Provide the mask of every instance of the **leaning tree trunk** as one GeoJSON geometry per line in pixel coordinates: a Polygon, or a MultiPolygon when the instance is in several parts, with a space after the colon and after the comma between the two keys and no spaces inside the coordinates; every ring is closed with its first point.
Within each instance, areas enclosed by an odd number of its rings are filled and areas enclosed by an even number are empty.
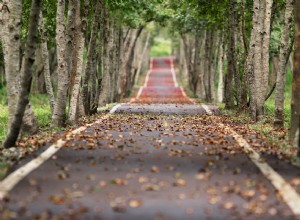
{"type": "Polygon", "coordinates": [[[41,0],[33,0],[31,8],[29,24],[29,28],[26,47],[25,53],[25,57],[21,74],[21,90],[18,96],[17,107],[7,136],[2,146],[5,148],[13,147],[17,141],[21,128],[22,124],[22,120],[25,112],[26,107],[29,103],[29,96],[31,84],[32,74],[32,67],[34,63],[35,59],[36,43],[38,39],[37,31],[41,4],[41,0]]]}
{"type": "Polygon", "coordinates": [[[284,92],[286,73],[286,67],[289,55],[290,55],[289,50],[288,52],[289,46],[289,34],[291,30],[293,11],[293,1],[295,0],[287,0],[286,3],[285,15],[284,22],[285,23],[281,38],[281,44],[279,58],[279,71],[277,74],[276,86],[275,97],[275,111],[274,126],[279,127],[283,127],[284,125],[284,92]]]}
{"type": "MultiPolygon", "coordinates": [[[[20,40],[22,4],[22,1],[16,1],[10,1],[2,6],[2,27],[1,36],[3,45],[5,69],[7,94],[8,100],[8,130],[9,132],[12,123],[17,106],[19,93],[20,89],[20,47],[21,45],[20,40]]],[[[26,133],[31,134],[36,133],[38,129],[38,123],[36,118],[33,112],[30,104],[28,104],[26,108],[24,117],[23,118],[22,128],[22,133],[26,133]]]]}
{"type": "Polygon", "coordinates": [[[48,94],[49,102],[51,110],[51,114],[53,114],[54,107],[55,103],[55,99],[52,85],[51,80],[50,68],[49,59],[49,53],[47,43],[47,34],[45,31],[42,12],[41,10],[40,15],[40,22],[39,29],[41,38],[42,50],[42,57],[44,68],[43,73],[44,71],[44,75],[47,93],[48,94]]]}
{"type": "Polygon", "coordinates": [[[291,120],[290,137],[290,141],[294,141],[297,131],[298,141],[298,155],[300,152],[300,145],[299,141],[300,141],[299,135],[300,117],[300,92],[299,94],[300,88],[300,36],[300,1],[296,0],[295,5],[295,38],[294,45],[295,43],[294,50],[293,81],[292,88],[292,92],[291,113],[291,120]]]}

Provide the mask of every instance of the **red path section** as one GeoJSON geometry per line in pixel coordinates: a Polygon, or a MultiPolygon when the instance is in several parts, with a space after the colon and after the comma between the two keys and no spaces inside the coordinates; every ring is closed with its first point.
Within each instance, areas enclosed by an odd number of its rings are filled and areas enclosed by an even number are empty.
{"type": "Polygon", "coordinates": [[[146,76],[143,86],[140,89],[137,94],[137,97],[131,102],[136,103],[147,103],[151,104],[155,103],[172,104],[170,103],[183,104],[191,104],[193,103],[185,94],[182,88],[178,85],[175,72],[174,63],[174,57],[163,57],[161,58],[155,58],[151,59],[150,64],[150,69],[146,76]]]}

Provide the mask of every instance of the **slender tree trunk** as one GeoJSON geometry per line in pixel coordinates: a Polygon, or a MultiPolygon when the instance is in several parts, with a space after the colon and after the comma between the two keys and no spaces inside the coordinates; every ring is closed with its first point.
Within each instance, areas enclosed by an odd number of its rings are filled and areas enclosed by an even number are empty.
{"type": "Polygon", "coordinates": [[[290,54],[288,53],[289,45],[289,34],[291,30],[293,11],[293,0],[287,0],[286,2],[286,6],[284,18],[284,23],[285,23],[281,38],[281,44],[279,58],[279,71],[277,74],[276,86],[275,99],[275,111],[274,126],[279,127],[283,127],[284,125],[284,91],[286,75],[286,65],[290,54]]]}
{"type": "Polygon", "coordinates": [[[89,101],[89,83],[91,75],[95,75],[96,69],[96,52],[97,48],[95,47],[97,40],[97,36],[99,28],[99,22],[101,18],[101,11],[104,4],[103,5],[103,0],[97,0],[96,8],[94,14],[93,22],[92,27],[91,37],[89,42],[87,58],[87,62],[86,67],[84,72],[85,72],[83,80],[82,91],[82,98],[85,112],[86,116],[90,114],[91,107],[91,103],[89,101]]]}
{"type": "Polygon", "coordinates": [[[223,93],[224,89],[223,74],[223,68],[224,52],[223,53],[224,45],[224,40],[223,33],[220,33],[223,35],[220,38],[219,61],[219,75],[218,88],[217,95],[218,93],[217,101],[219,102],[223,102],[223,93]]]}
{"type": "Polygon", "coordinates": [[[67,95],[69,86],[69,82],[68,67],[65,56],[66,56],[66,39],[65,37],[66,33],[64,19],[65,4],[65,0],[58,0],[57,4],[56,27],[56,35],[57,51],[58,73],[58,79],[57,97],[54,110],[52,117],[52,123],[51,121],[52,126],[63,126],[65,118],[65,110],[67,102],[67,95]]]}
{"type": "Polygon", "coordinates": [[[48,94],[49,102],[51,110],[51,114],[53,114],[54,107],[55,103],[55,99],[52,85],[51,81],[50,68],[49,59],[49,55],[47,43],[47,34],[45,31],[42,12],[41,10],[40,15],[40,22],[39,29],[41,38],[42,50],[42,56],[44,68],[44,75],[47,93],[48,94]]]}
{"type": "Polygon", "coordinates": [[[257,120],[261,120],[264,113],[264,106],[265,98],[267,94],[269,70],[269,54],[270,38],[271,18],[272,6],[273,0],[265,0],[260,3],[260,8],[259,23],[258,27],[259,29],[259,33],[256,37],[256,44],[254,58],[254,71],[256,83],[255,82],[256,88],[256,104],[257,120]]]}
{"type": "Polygon", "coordinates": [[[119,90],[120,80],[120,59],[122,43],[122,28],[116,24],[115,31],[115,47],[114,59],[115,67],[115,76],[116,78],[114,82],[114,98],[113,102],[116,102],[120,100],[120,98],[118,94],[119,90]]]}
{"type": "Polygon", "coordinates": [[[21,0],[17,1],[9,1],[5,7],[2,7],[3,19],[2,39],[4,51],[5,69],[7,84],[8,109],[8,130],[10,130],[10,127],[13,120],[17,105],[17,100],[19,91],[20,81],[19,75],[20,67],[20,39],[21,19],[22,7],[22,1],[21,0]]]}
{"type": "Polygon", "coordinates": [[[205,96],[205,101],[210,102],[211,100],[210,80],[209,73],[210,75],[210,64],[211,64],[210,60],[211,42],[211,30],[206,30],[205,51],[204,68],[204,82],[205,92],[206,98],[205,96]]]}
{"type": "Polygon", "coordinates": [[[216,64],[215,60],[216,44],[217,39],[216,35],[216,31],[214,30],[211,31],[210,46],[210,51],[209,60],[210,64],[209,73],[209,87],[210,93],[209,102],[214,102],[215,100],[215,68],[216,64]]]}
{"type": "Polygon", "coordinates": [[[21,90],[18,96],[17,107],[7,136],[2,146],[5,148],[13,147],[17,141],[21,128],[22,124],[22,120],[25,112],[26,107],[29,103],[29,96],[31,84],[32,74],[32,67],[34,63],[35,57],[36,43],[38,39],[37,32],[41,2],[40,0],[33,0],[32,3],[30,15],[29,28],[25,53],[25,57],[21,74],[21,90]]]}
{"type": "Polygon", "coordinates": [[[127,37],[125,37],[124,46],[122,50],[121,68],[120,83],[120,93],[122,97],[126,96],[128,94],[126,94],[128,86],[128,80],[131,74],[132,58],[137,40],[139,37],[144,27],[145,26],[141,26],[137,29],[131,30],[127,35],[127,37]]]}
{"type": "Polygon", "coordinates": [[[110,37],[110,29],[109,22],[110,18],[108,14],[106,7],[104,13],[104,18],[103,39],[103,75],[102,86],[102,90],[100,94],[98,106],[101,107],[108,103],[109,96],[110,92],[110,85],[111,81],[109,72],[110,62],[109,58],[110,44],[109,45],[110,37]]]}
{"type": "MultiPolygon", "coordinates": [[[[74,46],[74,42],[76,27],[76,17],[76,8],[79,0],[68,0],[68,13],[66,29],[65,33],[66,35],[64,36],[66,45],[65,48],[65,60],[67,68],[68,78],[70,78],[71,71],[73,66],[72,64],[73,58],[71,55],[73,54],[74,46]]],[[[62,0],[57,0],[60,1],[62,0]]]]}
{"type": "Polygon", "coordinates": [[[200,63],[201,63],[200,58],[201,43],[202,43],[201,38],[200,31],[198,30],[196,30],[195,39],[195,47],[193,67],[192,83],[192,87],[194,95],[196,95],[197,91],[198,79],[199,79],[200,63]]]}
{"type": "Polygon", "coordinates": [[[142,66],[146,53],[147,50],[149,45],[151,35],[148,31],[145,43],[143,49],[138,65],[137,71],[135,79],[135,83],[137,83],[138,80],[142,69],[142,66]]]}
{"type": "Polygon", "coordinates": [[[78,113],[77,115],[79,100],[78,101],[79,96],[79,92],[81,79],[81,75],[83,71],[83,59],[84,47],[85,39],[87,24],[87,19],[88,11],[86,3],[84,3],[84,14],[82,19],[81,21],[80,14],[80,1],[76,1],[76,27],[77,31],[75,32],[76,34],[76,45],[75,43],[76,49],[75,48],[74,51],[76,55],[76,65],[73,66],[75,70],[74,84],[73,85],[71,93],[70,106],[69,113],[68,122],[73,125],[77,123],[77,119],[78,113]]]}
{"type": "Polygon", "coordinates": [[[298,138],[298,156],[300,153],[300,140],[299,136],[300,118],[300,92],[299,94],[300,88],[300,1],[296,0],[295,3],[295,28],[294,53],[294,57],[293,64],[294,62],[293,75],[292,93],[291,108],[291,121],[290,136],[289,136],[291,141],[294,141],[295,138],[298,138]],[[297,131],[297,136],[296,134],[297,131]]]}

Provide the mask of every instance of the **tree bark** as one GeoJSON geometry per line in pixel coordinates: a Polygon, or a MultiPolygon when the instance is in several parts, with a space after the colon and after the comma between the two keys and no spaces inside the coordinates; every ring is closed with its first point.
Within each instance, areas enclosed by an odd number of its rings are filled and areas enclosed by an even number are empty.
{"type": "MultiPolygon", "coordinates": [[[[291,108],[291,122],[290,135],[289,137],[292,142],[296,137],[296,131],[298,134],[298,141],[299,139],[300,140],[299,136],[300,118],[300,92],[299,94],[300,88],[300,1],[296,0],[295,3],[295,30],[294,51],[294,57],[293,64],[294,62],[293,73],[292,93],[291,108]]],[[[299,140],[298,142],[298,156],[299,154],[300,148],[299,140]]]]}
{"type": "Polygon", "coordinates": [[[2,39],[4,52],[5,70],[6,77],[7,83],[8,111],[8,130],[10,130],[10,127],[13,120],[17,105],[20,82],[20,77],[19,73],[20,69],[20,41],[21,21],[22,5],[22,1],[20,0],[18,1],[9,1],[4,8],[2,6],[3,25],[2,34],[2,39]]]}
{"type": "Polygon", "coordinates": [[[33,0],[32,3],[30,15],[29,28],[25,53],[25,57],[21,74],[21,90],[18,96],[17,107],[7,136],[3,144],[3,148],[9,148],[14,146],[18,138],[22,125],[22,121],[26,107],[29,103],[29,96],[31,84],[32,76],[32,67],[34,63],[35,57],[36,43],[38,39],[37,32],[41,2],[40,0],[33,0]]]}
{"type": "MultiPolygon", "coordinates": [[[[66,34],[66,30],[64,20],[65,0],[58,0],[57,4],[56,27],[56,37],[57,51],[58,73],[58,81],[57,96],[53,114],[52,119],[51,125],[55,127],[57,126],[59,127],[64,125],[65,116],[65,112],[67,101],[67,97],[69,85],[68,65],[66,61],[66,40],[65,36],[66,34]]],[[[71,56],[70,54],[67,56],[71,56]]]]}
{"type": "Polygon", "coordinates": [[[144,28],[144,26],[140,26],[138,29],[130,30],[130,31],[126,36],[124,42],[124,46],[121,53],[122,54],[121,65],[120,85],[120,93],[121,97],[124,97],[128,94],[126,94],[128,86],[128,80],[131,74],[132,58],[134,51],[135,45],[139,36],[144,28]]]}
{"type": "Polygon", "coordinates": [[[43,63],[44,67],[43,70],[48,97],[51,110],[51,116],[53,113],[55,103],[55,99],[52,85],[51,80],[50,68],[49,59],[49,53],[47,43],[47,34],[45,31],[42,12],[41,10],[40,15],[40,21],[39,28],[41,39],[42,55],[43,63]]]}
{"type": "MultiPolygon", "coordinates": [[[[15,114],[18,102],[18,98],[20,89],[20,66],[21,68],[20,59],[20,49],[21,45],[20,40],[21,23],[22,3],[21,1],[11,1],[3,3],[5,4],[2,7],[2,29],[1,36],[3,45],[4,57],[6,81],[6,85],[8,101],[8,131],[9,131],[15,114]]],[[[36,118],[33,112],[30,104],[26,107],[25,114],[23,120],[22,133],[33,134],[37,132],[38,128],[38,123],[36,118]]]]}
{"type": "Polygon", "coordinates": [[[289,48],[289,34],[291,30],[293,11],[293,0],[286,0],[286,5],[284,19],[284,29],[282,33],[281,39],[281,43],[279,57],[279,71],[277,74],[276,86],[275,97],[275,111],[274,126],[277,127],[283,127],[284,125],[284,93],[286,74],[286,65],[290,54],[288,50],[289,48]]]}
{"type": "Polygon", "coordinates": [[[75,45],[76,47],[74,50],[76,51],[75,56],[76,54],[76,60],[77,61],[73,62],[77,64],[72,67],[75,68],[75,73],[74,82],[71,93],[70,106],[69,112],[68,121],[71,125],[73,125],[77,123],[77,119],[78,114],[77,113],[78,109],[79,97],[79,93],[82,71],[83,73],[83,57],[85,42],[85,38],[87,26],[88,5],[84,2],[83,1],[84,6],[84,10],[83,15],[81,20],[80,15],[80,1],[76,1],[76,27],[77,31],[75,32],[76,34],[75,41],[76,41],[75,45]]]}
{"type": "Polygon", "coordinates": [[[111,33],[110,28],[110,16],[107,10],[107,8],[105,8],[104,14],[104,18],[103,39],[103,75],[102,86],[102,90],[100,94],[98,106],[101,107],[107,104],[109,100],[110,92],[111,81],[110,74],[110,58],[109,54],[111,46],[112,46],[110,34],[111,33]]]}
{"type": "Polygon", "coordinates": [[[223,53],[224,45],[224,40],[223,33],[220,33],[223,35],[220,38],[220,43],[219,48],[220,46],[219,53],[219,75],[218,88],[217,95],[218,93],[217,100],[219,102],[223,102],[224,83],[223,80],[223,68],[224,52],[223,53]]]}
{"type": "Polygon", "coordinates": [[[256,40],[254,58],[254,71],[256,90],[256,111],[257,115],[256,119],[261,120],[264,114],[264,106],[265,98],[267,94],[269,70],[269,53],[270,39],[271,17],[272,8],[273,0],[265,0],[260,2],[259,9],[259,16],[258,23],[256,26],[258,30],[258,34],[256,36],[256,40]]]}
{"type": "Polygon", "coordinates": [[[96,4],[92,26],[91,38],[90,39],[88,48],[87,59],[87,63],[85,68],[82,86],[82,99],[84,107],[85,112],[86,116],[90,114],[91,107],[91,103],[89,101],[89,85],[90,77],[94,75],[95,75],[96,69],[96,60],[97,56],[96,52],[97,48],[95,46],[97,41],[97,37],[99,28],[99,22],[101,18],[101,12],[103,5],[103,0],[98,0],[96,4]]]}

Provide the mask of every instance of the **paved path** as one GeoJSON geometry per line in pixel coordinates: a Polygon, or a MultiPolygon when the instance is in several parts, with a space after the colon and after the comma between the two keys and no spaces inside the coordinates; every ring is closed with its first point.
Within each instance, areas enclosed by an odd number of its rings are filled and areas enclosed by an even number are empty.
{"type": "Polygon", "coordinates": [[[47,144],[41,151],[48,149],[47,153],[28,166],[23,166],[32,158],[27,158],[14,168],[17,172],[22,167],[29,175],[24,175],[20,171],[16,176],[12,173],[0,186],[0,196],[4,196],[0,211],[0,219],[156,219],[296,219],[300,181],[300,171],[286,162],[277,160],[274,156],[263,156],[264,160],[252,150],[262,142],[254,134],[249,133],[244,125],[232,122],[228,118],[221,116],[219,110],[213,106],[195,104],[193,100],[187,97],[182,88],[178,86],[171,58],[159,58],[152,60],[151,69],[146,76],[144,84],[129,103],[116,106],[109,115],[99,115],[99,120],[64,137],[52,148],[47,144]],[[37,162],[41,165],[29,172],[37,162]],[[271,167],[263,161],[267,160],[271,167]]]}

